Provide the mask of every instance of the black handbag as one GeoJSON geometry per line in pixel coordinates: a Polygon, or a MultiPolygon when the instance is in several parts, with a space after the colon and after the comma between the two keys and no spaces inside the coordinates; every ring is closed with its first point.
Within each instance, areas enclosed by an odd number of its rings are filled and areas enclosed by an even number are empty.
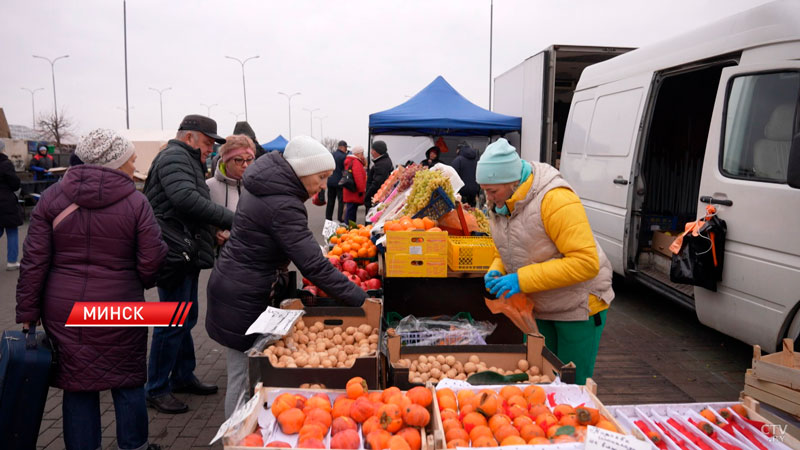
{"type": "Polygon", "coordinates": [[[688,284],[702,287],[717,292],[717,282],[722,280],[726,231],[726,222],[714,215],[703,224],[696,237],[691,233],[687,233],[683,236],[683,240],[680,250],[677,254],[673,254],[670,269],[670,280],[675,283],[688,284]]]}
{"type": "Polygon", "coordinates": [[[352,170],[343,171],[343,174],[339,181],[338,186],[347,190],[355,192],[357,189],[355,181],[352,170]]]}
{"type": "Polygon", "coordinates": [[[159,287],[166,288],[176,287],[182,281],[184,277],[198,268],[199,248],[197,241],[188,226],[177,218],[168,216],[155,216],[162,233],[162,238],[167,244],[169,249],[163,263],[156,283],[159,287]]]}

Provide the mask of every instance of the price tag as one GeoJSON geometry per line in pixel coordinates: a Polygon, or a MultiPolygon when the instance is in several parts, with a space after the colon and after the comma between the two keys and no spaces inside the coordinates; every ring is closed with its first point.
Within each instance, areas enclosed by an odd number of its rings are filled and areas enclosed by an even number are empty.
{"type": "Polygon", "coordinates": [[[225,435],[228,431],[233,429],[245,421],[253,412],[257,406],[261,404],[261,396],[259,391],[241,408],[234,411],[230,418],[223,423],[214,437],[209,443],[209,446],[225,435]]]}
{"type": "Polygon", "coordinates": [[[649,443],[638,439],[633,436],[628,435],[624,435],[598,428],[593,426],[589,426],[585,443],[585,450],[647,450],[651,448],[649,443]]]}
{"type": "Polygon", "coordinates": [[[335,235],[336,229],[340,226],[336,221],[325,220],[324,226],[323,228],[322,235],[325,241],[328,242],[331,236],[335,235]]]}
{"type": "Polygon", "coordinates": [[[246,335],[255,334],[269,334],[281,336],[285,336],[291,329],[297,320],[304,314],[304,310],[290,310],[280,309],[272,307],[268,307],[246,331],[246,335]]]}
{"type": "Polygon", "coordinates": [[[409,249],[409,254],[414,255],[423,255],[422,246],[410,246],[409,249]]]}

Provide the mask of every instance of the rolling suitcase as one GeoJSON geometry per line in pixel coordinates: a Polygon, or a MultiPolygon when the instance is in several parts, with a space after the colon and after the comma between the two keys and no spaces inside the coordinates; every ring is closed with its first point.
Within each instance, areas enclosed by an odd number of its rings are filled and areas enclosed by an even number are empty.
{"type": "Polygon", "coordinates": [[[36,332],[35,326],[31,326],[29,333],[15,330],[4,331],[0,340],[0,434],[3,438],[3,448],[11,450],[35,449],[48,392],[51,369],[53,358],[49,341],[43,331],[36,332]]]}

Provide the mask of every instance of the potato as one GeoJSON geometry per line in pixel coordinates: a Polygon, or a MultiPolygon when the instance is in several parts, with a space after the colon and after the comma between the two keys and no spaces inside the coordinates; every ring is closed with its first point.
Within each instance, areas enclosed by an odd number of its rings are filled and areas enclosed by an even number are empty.
{"type": "Polygon", "coordinates": [[[343,343],[344,341],[343,337],[339,334],[337,334],[333,336],[332,341],[334,344],[339,345],[343,343]]]}
{"type": "Polygon", "coordinates": [[[430,374],[431,377],[437,378],[441,377],[442,373],[443,372],[439,369],[435,367],[431,369],[430,374]]]}
{"type": "Polygon", "coordinates": [[[351,335],[355,334],[357,330],[355,327],[348,327],[345,331],[346,334],[351,335]]]}
{"type": "Polygon", "coordinates": [[[344,361],[341,361],[337,362],[335,367],[338,368],[343,368],[345,367],[345,363],[344,361]]]}
{"type": "Polygon", "coordinates": [[[541,373],[540,368],[537,366],[533,366],[528,370],[534,375],[540,375],[541,373]]]}
{"type": "Polygon", "coordinates": [[[457,361],[455,357],[451,355],[450,355],[445,358],[445,363],[448,365],[452,367],[455,365],[457,361]]]}
{"type": "Polygon", "coordinates": [[[368,344],[371,351],[376,351],[377,349],[377,343],[368,344]]]}
{"type": "Polygon", "coordinates": [[[367,338],[366,334],[363,333],[359,331],[360,332],[356,332],[353,336],[357,343],[363,340],[366,340],[367,338]]]}
{"type": "Polygon", "coordinates": [[[337,355],[339,351],[337,348],[333,347],[328,349],[327,350],[326,352],[328,356],[335,356],[337,355]]]}
{"type": "Polygon", "coordinates": [[[320,321],[318,321],[314,323],[314,327],[318,329],[319,330],[323,330],[324,328],[324,324],[320,321]]]}
{"type": "Polygon", "coordinates": [[[528,370],[530,366],[527,360],[523,359],[522,359],[518,361],[517,366],[521,371],[526,371],[528,370]]]}
{"type": "Polygon", "coordinates": [[[456,376],[457,381],[458,380],[465,380],[467,379],[467,375],[463,373],[462,373],[456,376]]]}
{"type": "Polygon", "coordinates": [[[442,355],[437,355],[436,357],[436,361],[440,364],[445,364],[445,357],[442,355]]]}
{"type": "Polygon", "coordinates": [[[369,334],[371,333],[373,329],[371,325],[367,324],[363,324],[358,327],[358,331],[364,334],[369,334]]]}
{"type": "Polygon", "coordinates": [[[330,339],[332,339],[334,335],[333,330],[331,329],[327,329],[322,332],[325,338],[330,339]]]}
{"type": "Polygon", "coordinates": [[[464,365],[464,370],[467,374],[471,374],[476,372],[477,370],[477,365],[473,362],[470,361],[465,364],[464,365]]]}
{"type": "Polygon", "coordinates": [[[351,355],[355,353],[355,347],[352,345],[345,345],[343,350],[349,355],[351,355]]]}
{"type": "Polygon", "coordinates": [[[540,383],[550,383],[551,381],[550,377],[547,375],[542,375],[540,378],[540,383]]]}
{"type": "Polygon", "coordinates": [[[298,337],[298,340],[301,345],[307,345],[310,341],[309,337],[307,335],[303,334],[298,337]]]}
{"type": "Polygon", "coordinates": [[[368,336],[368,339],[367,339],[370,344],[377,343],[378,343],[379,339],[378,335],[373,334],[368,336]]]}
{"type": "Polygon", "coordinates": [[[341,334],[343,333],[343,329],[340,327],[334,327],[332,330],[334,334],[334,335],[341,334]]]}
{"type": "Polygon", "coordinates": [[[529,378],[529,382],[535,384],[540,383],[540,377],[538,376],[530,376],[529,378]]]}
{"type": "Polygon", "coordinates": [[[317,337],[318,337],[316,332],[312,332],[308,334],[308,337],[310,341],[316,341],[317,337]]]}
{"type": "Polygon", "coordinates": [[[297,368],[298,366],[294,363],[286,363],[286,367],[289,368],[297,368]]]}
{"type": "Polygon", "coordinates": [[[471,362],[475,364],[477,364],[481,361],[480,360],[477,355],[471,355],[469,358],[469,362],[471,362]]]}
{"type": "Polygon", "coordinates": [[[450,369],[446,374],[448,378],[454,379],[458,376],[458,372],[454,369],[450,369]]]}
{"type": "Polygon", "coordinates": [[[299,330],[303,330],[306,329],[306,325],[303,320],[299,320],[295,325],[299,330]]]}
{"type": "Polygon", "coordinates": [[[325,368],[330,368],[334,366],[334,363],[328,358],[326,358],[322,360],[322,366],[325,368]]]}
{"type": "Polygon", "coordinates": [[[419,377],[415,377],[410,381],[413,383],[419,384],[424,383],[424,382],[422,378],[418,376],[419,377]]]}
{"type": "Polygon", "coordinates": [[[427,373],[422,373],[421,372],[420,377],[422,380],[422,382],[426,382],[430,377],[431,376],[427,373]]]}
{"type": "Polygon", "coordinates": [[[319,357],[315,354],[309,358],[309,360],[308,365],[313,368],[319,367],[319,366],[321,362],[319,357]]]}
{"type": "Polygon", "coordinates": [[[295,365],[296,363],[298,367],[304,367],[308,364],[309,358],[305,355],[298,355],[296,359],[295,360],[295,365]]]}
{"type": "Polygon", "coordinates": [[[310,384],[308,383],[304,383],[299,386],[300,389],[306,389],[310,388],[310,384]]]}
{"type": "Polygon", "coordinates": [[[444,372],[447,372],[452,369],[451,368],[449,365],[445,364],[441,366],[441,370],[444,372]]]}
{"type": "Polygon", "coordinates": [[[422,363],[427,363],[428,358],[424,355],[420,355],[418,359],[419,362],[422,363]]]}
{"type": "Polygon", "coordinates": [[[355,339],[353,335],[348,334],[344,336],[344,341],[346,345],[351,345],[355,343],[355,339]]]}

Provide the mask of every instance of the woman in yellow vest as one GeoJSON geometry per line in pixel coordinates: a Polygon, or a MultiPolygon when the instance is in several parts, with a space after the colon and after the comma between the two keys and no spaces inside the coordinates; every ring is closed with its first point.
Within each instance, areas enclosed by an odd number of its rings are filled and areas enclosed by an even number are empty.
{"type": "Polygon", "coordinates": [[[494,261],[485,277],[486,287],[498,297],[508,297],[520,293],[526,294],[533,303],[537,325],[547,347],[565,363],[571,361],[576,364],[576,382],[581,385],[592,375],[607,310],[614,297],[611,264],[594,238],[580,199],[555,168],[547,164],[521,160],[515,149],[503,138],[487,146],[477,165],[476,177],[489,202],[491,232],[497,250],[494,261]]]}

